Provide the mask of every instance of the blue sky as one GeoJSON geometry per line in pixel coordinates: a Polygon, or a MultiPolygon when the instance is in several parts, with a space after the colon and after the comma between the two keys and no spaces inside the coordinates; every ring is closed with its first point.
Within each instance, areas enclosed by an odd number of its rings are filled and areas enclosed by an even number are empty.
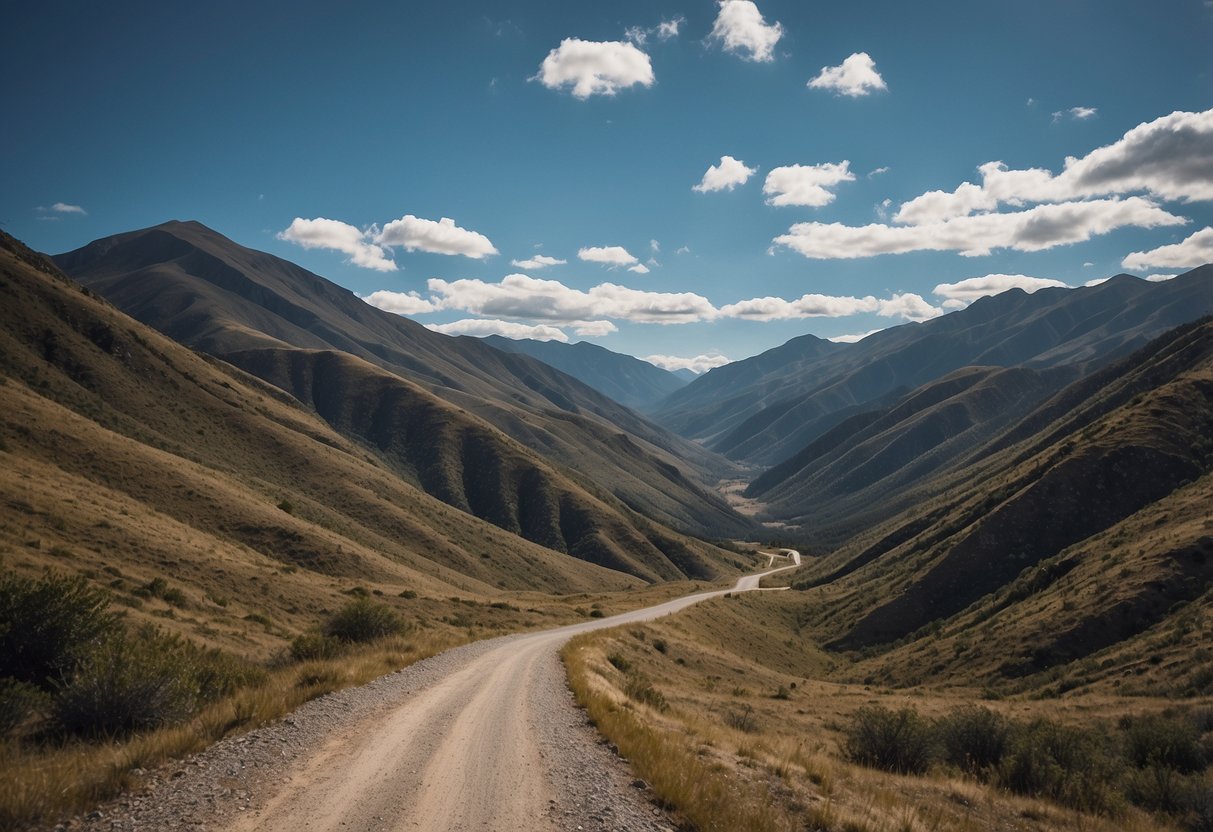
{"type": "Polygon", "coordinates": [[[46,2],[6,10],[7,116],[0,138],[0,223],[37,249],[60,253],[102,236],[174,219],[197,219],[244,244],[286,257],[420,321],[455,331],[503,330],[594,342],[635,355],[746,357],[801,334],[853,335],[955,309],[978,294],[1040,277],[1076,286],[1114,273],[1171,274],[1213,258],[1213,154],[1213,4],[1203,0],[865,3],[664,1],[631,3],[364,3],[344,9],[326,3],[90,4],[46,2]],[[714,191],[704,174],[726,155],[751,172],[714,191]],[[978,166],[1000,160],[1011,174],[983,181],[978,166]],[[928,191],[954,192],[965,181],[975,186],[928,204],[918,198],[928,191]],[[1107,148],[1062,176],[1064,163],[1107,148]],[[538,269],[537,254],[567,262],[538,269]],[[987,275],[1012,276],[944,288],[987,275]]]}

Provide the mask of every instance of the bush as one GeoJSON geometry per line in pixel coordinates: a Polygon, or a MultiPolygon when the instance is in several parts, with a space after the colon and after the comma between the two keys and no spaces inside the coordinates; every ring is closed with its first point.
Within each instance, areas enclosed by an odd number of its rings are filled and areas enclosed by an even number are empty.
{"type": "Polygon", "coordinates": [[[1156,766],[1160,766],[1184,773],[1192,773],[1203,770],[1206,764],[1205,755],[1196,726],[1191,720],[1170,719],[1159,716],[1148,716],[1133,719],[1128,725],[1124,737],[1125,755],[1129,762],[1139,769],[1156,766]]]}
{"type": "Polygon", "coordinates": [[[619,653],[612,653],[607,656],[608,662],[614,667],[621,672],[626,673],[631,669],[632,665],[628,659],[619,653]]]}
{"type": "Polygon", "coordinates": [[[44,711],[49,703],[49,696],[46,692],[31,684],[14,679],[0,679],[0,737],[7,737],[29,722],[35,715],[44,711]]]}
{"type": "Polygon", "coordinates": [[[183,719],[191,714],[198,700],[196,679],[187,655],[170,641],[156,637],[119,635],[112,638],[87,656],[79,665],[70,680],[60,688],[53,704],[53,715],[58,726],[67,733],[92,735],[124,735],[138,730],[157,727],[183,719]]]}
{"type": "Polygon", "coordinates": [[[1013,730],[1006,757],[998,770],[998,784],[1010,790],[1024,795],[1045,796],[1076,809],[1097,812],[1115,810],[1117,801],[1113,789],[1117,776],[1118,762],[1106,743],[1095,733],[1060,725],[1048,720],[1040,720],[1013,730]]]}
{"type": "Polygon", "coordinates": [[[665,711],[668,707],[665,697],[645,678],[637,674],[631,674],[626,679],[624,691],[629,698],[647,705],[661,711],[665,711]]]}
{"type": "Polygon", "coordinates": [[[1196,803],[1201,789],[1205,787],[1202,778],[1182,775],[1173,768],[1163,765],[1155,764],[1144,768],[1131,771],[1125,781],[1125,794],[1131,802],[1147,810],[1177,814],[1182,814],[1196,803]]]}
{"type": "Polygon", "coordinates": [[[10,574],[0,575],[0,675],[50,690],[55,682],[69,674],[85,653],[119,630],[118,620],[108,609],[108,597],[101,591],[90,587],[83,577],[68,578],[48,572],[44,578],[36,581],[10,574]]]}
{"type": "Polygon", "coordinates": [[[360,598],[347,604],[330,619],[325,628],[326,634],[345,642],[366,642],[404,632],[406,628],[403,623],[390,607],[364,598],[360,598]]]}
{"type": "Polygon", "coordinates": [[[864,706],[856,712],[847,731],[845,750],[850,761],[871,767],[897,773],[924,773],[932,761],[933,744],[929,723],[910,707],[894,711],[882,706],[864,706]]]}
{"type": "Polygon", "coordinates": [[[944,761],[967,773],[981,776],[987,774],[1001,763],[1007,750],[1010,730],[1005,718],[989,709],[977,706],[964,706],[954,710],[936,723],[936,732],[944,761]]]}
{"type": "Polygon", "coordinates": [[[724,719],[725,723],[736,730],[746,733],[755,733],[758,729],[758,723],[753,711],[753,707],[747,704],[743,709],[738,710],[728,709],[724,714],[724,719]]]}
{"type": "Polygon", "coordinates": [[[321,660],[334,658],[344,650],[344,645],[339,639],[319,633],[308,633],[296,637],[291,643],[291,656],[298,661],[321,660]]]}

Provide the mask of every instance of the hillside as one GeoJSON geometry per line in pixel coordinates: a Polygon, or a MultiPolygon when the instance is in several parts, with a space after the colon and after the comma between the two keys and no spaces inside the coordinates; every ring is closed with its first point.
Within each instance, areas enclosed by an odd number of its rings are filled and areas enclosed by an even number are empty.
{"type": "MultiPolygon", "coordinates": [[[[265,350],[338,351],[368,362],[487,423],[556,465],[587,489],[596,489],[660,523],[697,534],[724,536],[743,534],[750,524],[703,486],[734,469],[727,461],[656,426],[593,389],[529,356],[502,352],[477,339],[445,337],[407,319],[370,306],[350,292],[287,261],[236,244],[196,222],[169,222],[157,227],[106,238],[56,258],[57,265],[125,311],[188,346],[224,359],[265,350]]],[[[245,367],[254,373],[277,364],[258,359],[245,367]]]]}
{"type": "Polygon", "coordinates": [[[498,350],[529,355],[575,378],[619,403],[642,411],[687,384],[689,380],[629,355],[619,354],[585,341],[569,344],[556,341],[540,341],[489,336],[482,339],[498,350]]]}
{"type": "MultiPolygon", "coordinates": [[[[392,448],[351,440],[281,390],[228,365],[189,350],[124,315],[60,273],[51,263],[5,235],[0,240],[0,391],[0,542],[7,567],[30,570],[53,564],[108,582],[138,617],[155,614],[162,624],[208,641],[246,649],[281,643],[280,634],[310,627],[342,591],[361,583],[416,592],[419,611],[454,591],[492,596],[503,590],[564,593],[640,587],[646,581],[729,570],[725,554],[636,517],[613,500],[599,499],[535,459],[532,452],[431,396],[426,400],[459,440],[484,452],[477,462],[498,466],[500,478],[483,480],[507,506],[521,485],[509,477],[527,477],[550,502],[512,516],[546,546],[460,511],[409,483],[393,460],[392,448]],[[143,606],[134,590],[165,575],[183,587],[182,614],[143,606]],[[248,618],[266,621],[264,636],[249,635],[248,618]],[[629,574],[588,561],[606,561],[629,574]]],[[[355,358],[298,352],[302,364],[327,360],[355,364],[346,393],[373,395],[403,381],[355,358]]]]}
{"type": "Polygon", "coordinates": [[[951,488],[805,568],[795,584],[810,593],[804,620],[819,639],[837,649],[876,651],[867,666],[901,683],[951,674],[990,680],[1029,677],[1097,656],[1100,661],[1083,665],[1083,685],[1111,679],[1118,671],[1158,676],[1177,691],[1208,688],[1212,679],[1189,648],[1208,618],[1208,590],[1213,584],[1213,537],[1209,509],[1213,495],[1213,321],[1206,319],[1166,334],[1129,357],[1065,388],[988,445],[952,478],[951,488]],[[1158,651],[1175,658],[1160,663],[1149,658],[1158,651]]]}
{"type": "Polygon", "coordinates": [[[1213,311],[1213,266],[1203,266],[1168,282],[1152,283],[1121,274],[1093,287],[1044,289],[1030,294],[1018,289],[979,299],[966,308],[923,323],[907,324],[878,332],[854,344],[833,344],[805,335],[760,355],[711,371],[657,405],[652,411],[658,422],[736,460],[774,466],[793,456],[853,415],[892,406],[902,395],[969,366],[1049,368],[1067,366],[1082,372],[1130,352],[1170,329],[1213,311]]]}

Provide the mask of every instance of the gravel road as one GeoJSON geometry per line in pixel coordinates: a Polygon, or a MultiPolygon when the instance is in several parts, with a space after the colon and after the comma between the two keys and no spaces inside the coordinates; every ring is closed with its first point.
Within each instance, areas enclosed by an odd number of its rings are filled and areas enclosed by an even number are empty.
{"type": "Polygon", "coordinates": [[[433,830],[616,830],[634,832],[672,829],[673,823],[651,803],[648,790],[598,736],[574,701],[558,658],[559,648],[572,636],[592,630],[657,618],[727,591],[752,591],[768,572],[742,577],[733,589],[699,593],[645,609],[552,630],[493,639],[456,648],[364,685],[313,700],[278,722],[227,740],[152,776],[143,790],[64,828],[96,830],[151,830],[174,829],[286,832],[433,830]]]}

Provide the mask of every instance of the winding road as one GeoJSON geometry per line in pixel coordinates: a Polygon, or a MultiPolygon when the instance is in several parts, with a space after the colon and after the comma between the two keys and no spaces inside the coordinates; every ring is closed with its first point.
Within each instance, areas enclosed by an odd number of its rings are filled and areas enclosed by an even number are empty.
{"type": "MultiPolygon", "coordinates": [[[[332,832],[350,830],[532,830],[564,828],[554,808],[562,804],[562,791],[571,788],[569,771],[589,752],[580,745],[595,746],[592,739],[571,740],[561,735],[559,721],[571,722],[567,688],[557,651],[570,637],[594,630],[655,619],[724,593],[758,590],[762,577],[797,566],[800,555],[789,550],[793,564],[740,578],[732,589],[704,592],[603,619],[496,640],[415,687],[395,695],[397,701],[345,729],[335,730],[313,750],[291,763],[291,769],[242,813],[217,826],[239,832],[332,832]]],[[[655,828],[651,819],[644,826],[611,817],[609,828],[655,828]]],[[[610,802],[612,795],[599,792],[587,802],[610,802]]],[[[580,780],[603,781],[602,775],[591,769],[580,780]]],[[[592,782],[578,788],[603,788],[592,782]]]]}

